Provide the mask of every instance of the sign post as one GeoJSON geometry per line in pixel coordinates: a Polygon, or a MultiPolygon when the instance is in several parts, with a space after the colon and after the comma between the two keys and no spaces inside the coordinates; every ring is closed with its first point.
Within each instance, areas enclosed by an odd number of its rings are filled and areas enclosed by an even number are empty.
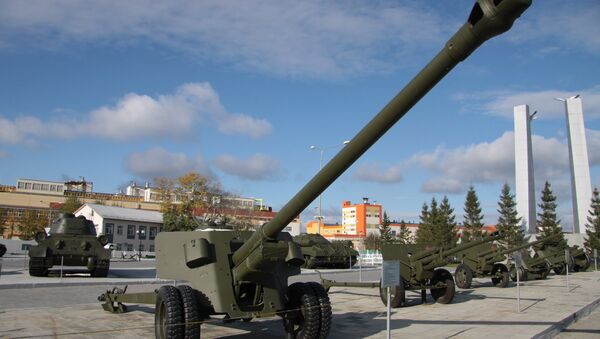
{"type": "Polygon", "coordinates": [[[395,286],[400,285],[400,262],[397,260],[384,260],[383,263],[382,272],[381,287],[386,288],[387,296],[387,318],[386,322],[387,326],[387,338],[390,339],[391,337],[391,329],[390,325],[391,319],[391,287],[395,286]]]}
{"type": "Polygon", "coordinates": [[[599,270],[597,268],[597,258],[598,254],[597,253],[597,249],[594,249],[593,251],[594,259],[595,267],[595,271],[599,270]]]}
{"type": "Polygon", "coordinates": [[[518,313],[520,313],[520,270],[522,269],[523,265],[522,256],[520,252],[513,252],[513,257],[515,268],[517,287],[517,305],[518,313]]]}
{"type": "Polygon", "coordinates": [[[571,291],[570,290],[569,283],[569,264],[570,254],[568,249],[565,249],[565,256],[566,270],[566,274],[567,292],[571,291]]]}

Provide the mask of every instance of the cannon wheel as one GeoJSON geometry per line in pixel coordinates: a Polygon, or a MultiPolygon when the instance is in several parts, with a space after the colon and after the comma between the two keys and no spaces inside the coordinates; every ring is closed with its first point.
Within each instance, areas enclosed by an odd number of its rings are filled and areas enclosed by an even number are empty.
{"type": "Polygon", "coordinates": [[[433,276],[431,280],[431,286],[441,282],[446,284],[446,287],[438,288],[433,288],[429,290],[434,300],[438,303],[443,304],[447,304],[451,302],[455,294],[455,286],[453,278],[451,274],[447,270],[439,268],[439,269],[434,270],[433,276]]]}
{"type": "Polygon", "coordinates": [[[508,286],[509,282],[509,275],[508,268],[503,264],[495,264],[493,268],[491,273],[492,277],[491,279],[495,287],[504,288],[508,286]]]}
{"type": "Polygon", "coordinates": [[[459,264],[456,269],[455,272],[455,278],[456,286],[462,289],[467,289],[471,287],[472,280],[473,276],[473,273],[469,266],[463,264],[459,264]]]}
{"type": "Polygon", "coordinates": [[[159,288],[156,298],[155,317],[155,337],[160,339],[173,338],[183,338],[184,333],[184,329],[181,325],[184,319],[182,298],[178,289],[173,286],[166,285],[159,288]]]}
{"type": "Polygon", "coordinates": [[[331,304],[330,300],[326,291],[320,283],[314,282],[308,282],[313,291],[319,303],[320,317],[319,338],[326,338],[328,335],[331,327],[332,317],[332,311],[331,304]]]}
{"type": "Polygon", "coordinates": [[[48,269],[45,265],[45,259],[43,258],[30,258],[29,263],[29,272],[30,276],[34,276],[38,277],[47,276],[48,274],[48,269]]]}
{"type": "Polygon", "coordinates": [[[184,338],[199,338],[201,333],[201,322],[200,307],[199,303],[196,297],[196,291],[192,287],[185,285],[181,285],[177,287],[177,288],[181,296],[182,304],[183,315],[183,319],[185,324],[184,331],[184,338]]]}
{"type": "Polygon", "coordinates": [[[557,265],[553,267],[553,271],[558,275],[565,275],[566,273],[566,265],[563,263],[559,264],[557,264],[557,265]]]}
{"type": "MultiPolygon", "coordinates": [[[[390,306],[393,308],[404,307],[405,305],[405,291],[402,279],[400,279],[400,284],[395,286],[391,288],[390,296],[391,302],[390,306]]],[[[387,288],[380,287],[379,290],[381,299],[384,305],[387,306],[387,288]]],[[[381,282],[380,285],[381,287],[381,282]]]]}
{"type": "Polygon", "coordinates": [[[591,264],[591,260],[586,254],[585,257],[584,263],[582,266],[575,264],[573,266],[573,270],[576,272],[583,272],[587,271],[591,264]]]}
{"type": "Polygon", "coordinates": [[[287,318],[291,323],[291,327],[286,326],[286,331],[294,336],[294,338],[302,339],[317,338],[319,333],[321,312],[318,298],[310,285],[306,283],[298,282],[288,286],[289,303],[287,308],[290,313],[287,318]]]}
{"type": "MultiPolygon", "coordinates": [[[[519,280],[520,282],[525,281],[527,281],[528,278],[526,270],[522,267],[520,267],[518,268],[519,276],[519,280]]],[[[516,276],[517,269],[515,266],[511,266],[509,274],[510,278],[513,282],[516,282],[517,280],[517,274],[516,276]]]]}

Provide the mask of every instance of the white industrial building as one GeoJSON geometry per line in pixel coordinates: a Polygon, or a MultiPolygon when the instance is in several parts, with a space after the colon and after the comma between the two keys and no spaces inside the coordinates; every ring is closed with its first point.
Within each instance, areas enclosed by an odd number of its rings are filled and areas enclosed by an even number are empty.
{"type": "Polygon", "coordinates": [[[109,240],[114,246],[113,250],[128,252],[155,252],[155,236],[162,230],[163,222],[162,213],[155,211],[142,210],[86,203],[73,213],[77,216],[82,215],[94,223],[98,235],[103,234],[107,236],[109,240]]]}

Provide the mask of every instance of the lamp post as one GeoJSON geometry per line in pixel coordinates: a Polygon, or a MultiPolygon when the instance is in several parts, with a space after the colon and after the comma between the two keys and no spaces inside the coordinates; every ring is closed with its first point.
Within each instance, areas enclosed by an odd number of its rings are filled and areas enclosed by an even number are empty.
{"type": "MultiPolygon", "coordinates": [[[[316,150],[320,151],[320,163],[319,172],[322,168],[322,166],[324,150],[328,149],[335,148],[346,145],[350,142],[349,140],[345,140],[342,144],[323,147],[312,145],[310,147],[311,150],[316,150]]],[[[317,232],[317,234],[320,234],[320,226],[323,219],[322,212],[322,196],[320,193],[319,195],[318,216],[316,217],[318,221],[317,232]]]]}

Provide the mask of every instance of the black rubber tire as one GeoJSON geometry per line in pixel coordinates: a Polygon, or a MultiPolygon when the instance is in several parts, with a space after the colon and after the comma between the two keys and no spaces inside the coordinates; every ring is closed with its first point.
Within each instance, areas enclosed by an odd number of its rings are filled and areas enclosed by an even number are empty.
{"type": "Polygon", "coordinates": [[[454,277],[456,286],[462,289],[467,289],[471,287],[473,277],[473,273],[469,266],[463,264],[459,264],[456,269],[455,272],[454,277]]]}
{"type": "Polygon", "coordinates": [[[187,285],[181,285],[177,287],[181,297],[183,309],[184,333],[184,338],[189,339],[196,339],[200,337],[201,331],[201,321],[200,306],[196,296],[196,291],[191,287],[187,285]]]}
{"type": "MultiPolygon", "coordinates": [[[[390,294],[391,302],[390,306],[392,308],[405,307],[405,292],[404,285],[402,279],[400,279],[400,284],[391,288],[390,294]]],[[[380,287],[379,292],[382,303],[387,307],[387,287],[385,288],[380,287]]],[[[381,287],[381,280],[380,285],[381,287]]]]}
{"type": "Polygon", "coordinates": [[[508,286],[510,280],[508,268],[503,264],[496,264],[493,268],[491,273],[492,277],[491,279],[494,286],[501,288],[504,288],[508,286]],[[501,275],[499,276],[501,277],[496,277],[497,274],[501,275]]]}
{"type": "MultiPolygon", "coordinates": [[[[528,279],[527,273],[525,269],[523,267],[519,267],[521,268],[518,268],[519,276],[519,280],[520,282],[527,281],[528,279]]],[[[514,282],[518,281],[517,280],[517,278],[516,274],[517,270],[515,266],[514,265],[510,267],[509,275],[510,279],[514,282]]]]}
{"type": "Polygon", "coordinates": [[[323,339],[327,337],[330,331],[332,322],[332,309],[330,300],[327,293],[321,284],[316,282],[307,282],[312,289],[319,303],[320,313],[320,322],[318,338],[323,339]]]}
{"type": "Polygon", "coordinates": [[[155,338],[160,339],[180,339],[184,337],[183,314],[183,308],[181,296],[179,291],[176,287],[168,285],[160,287],[157,293],[155,311],[155,338]]]}
{"type": "Polygon", "coordinates": [[[48,269],[45,265],[45,259],[43,258],[30,258],[29,263],[29,272],[30,276],[40,277],[44,277],[48,275],[48,269]]]}
{"type": "Polygon", "coordinates": [[[453,299],[455,294],[455,286],[453,276],[448,271],[444,269],[439,268],[434,271],[433,276],[430,283],[433,285],[439,282],[444,282],[446,285],[446,287],[440,288],[430,289],[430,292],[434,300],[438,303],[442,304],[446,304],[450,303],[453,299]]]}
{"type": "Polygon", "coordinates": [[[317,337],[319,333],[321,313],[318,300],[312,288],[307,283],[298,282],[289,286],[288,289],[289,303],[287,307],[288,312],[297,312],[295,320],[293,332],[294,338],[301,339],[312,339],[317,337]]]}
{"type": "Polygon", "coordinates": [[[557,264],[557,265],[553,267],[553,271],[558,275],[565,275],[566,273],[566,265],[562,264],[557,264]]]}

